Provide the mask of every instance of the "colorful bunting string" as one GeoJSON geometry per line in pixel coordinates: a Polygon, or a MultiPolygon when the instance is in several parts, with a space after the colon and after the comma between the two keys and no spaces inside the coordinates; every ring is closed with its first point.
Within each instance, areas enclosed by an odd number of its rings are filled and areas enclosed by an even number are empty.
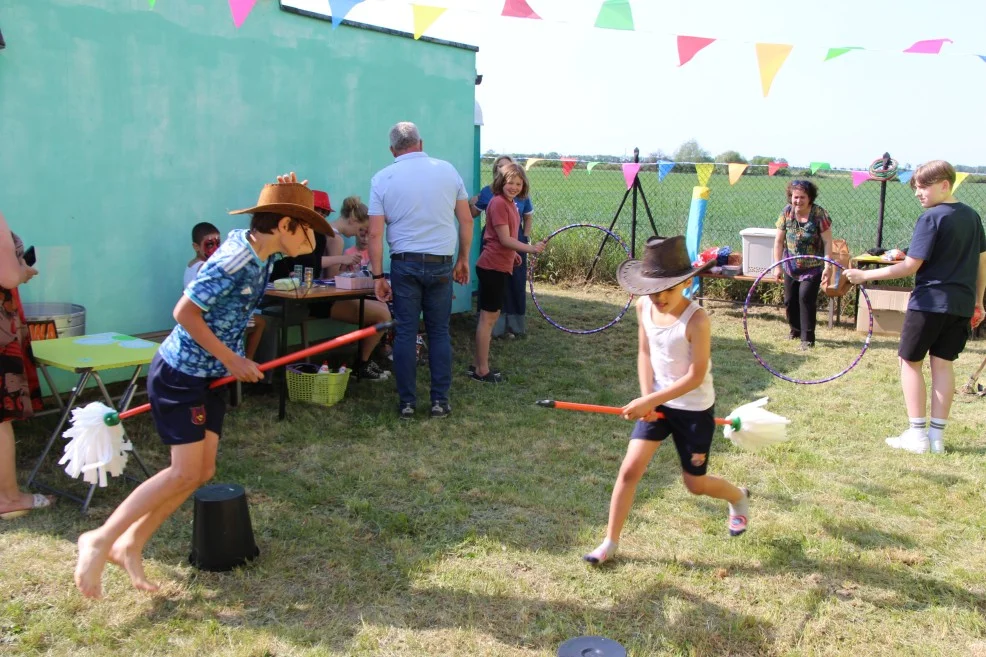
{"type": "Polygon", "coordinates": [[[586,167],[587,172],[591,172],[594,167],[600,163],[598,162],[589,162],[586,167]]]}
{"type": "Polygon", "coordinates": [[[364,0],[329,0],[333,29],[336,29],[355,5],[364,0]]]}
{"type": "Polygon", "coordinates": [[[229,5],[235,27],[240,28],[254,7],[256,0],[228,0],[229,5]]]}
{"type": "Polygon", "coordinates": [[[695,165],[699,186],[703,187],[707,186],[708,182],[712,175],[715,167],[714,163],[700,163],[695,165]]]}
{"type": "Polygon", "coordinates": [[[630,189],[640,169],[641,165],[638,163],[624,163],[622,166],[623,174],[627,185],[627,189],[630,189]]]}
{"type": "Polygon", "coordinates": [[[567,178],[575,166],[577,161],[573,158],[561,158],[562,167],[563,175],[567,178]]]}
{"type": "Polygon", "coordinates": [[[595,24],[597,28],[625,30],[634,31],[634,26],[631,8],[628,0],[605,0],[600,8],[595,24]]]}
{"type": "Polygon", "coordinates": [[[710,38],[678,35],[677,38],[677,48],[679,56],[679,67],[687,63],[701,50],[715,41],[715,38],[710,38]]]}
{"type": "Polygon", "coordinates": [[[956,172],[956,181],[952,189],[953,195],[955,191],[970,174],[966,172],[956,172]]]}
{"type": "Polygon", "coordinates": [[[525,0],[506,0],[502,11],[501,16],[534,19],[540,19],[540,16],[534,12],[525,0]]]}
{"type": "Polygon", "coordinates": [[[763,92],[763,96],[767,97],[774,78],[780,69],[793,48],[793,45],[782,44],[756,43],[756,50],[763,92]]]}
{"type": "Polygon", "coordinates": [[[674,166],[674,162],[662,161],[658,161],[658,172],[659,182],[662,182],[665,178],[672,170],[674,166]]]}
{"type": "Polygon", "coordinates": [[[830,48],[827,53],[825,59],[822,61],[828,61],[832,59],[836,58],[849,52],[855,50],[863,50],[863,47],[840,47],[836,48],[830,48]]]}
{"type": "Polygon", "coordinates": [[[728,173],[730,185],[735,185],[749,165],[741,163],[728,163],[728,173]]]}
{"type": "Polygon", "coordinates": [[[540,159],[542,158],[529,158],[526,160],[525,167],[525,171],[529,171],[532,166],[536,163],[542,160],[540,159]]]}
{"type": "Polygon", "coordinates": [[[915,42],[912,46],[902,51],[906,53],[927,54],[939,54],[944,43],[953,43],[952,39],[944,38],[942,39],[923,40],[915,42]]]}
{"type": "Polygon", "coordinates": [[[446,10],[446,7],[440,7],[412,4],[414,29],[414,40],[420,39],[423,35],[446,10]]]}
{"type": "Polygon", "coordinates": [[[870,175],[868,170],[861,171],[852,171],[851,174],[853,187],[856,188],[860,186],[863,183],[870,179],[870,175]]]}
{"type": "Polygon", "coordinates": [[[827,162],[811,162],[809,166],[810,172],[814,175],[818,171],[823,169],[827,170],[831,170],[831,165],[827,162]]]}
{"type": "Polygon", "coordinates": [[[779,170],[788,166],[787,162],[777,161],[768,163],[768,176],[774,176],[779,170]]]}

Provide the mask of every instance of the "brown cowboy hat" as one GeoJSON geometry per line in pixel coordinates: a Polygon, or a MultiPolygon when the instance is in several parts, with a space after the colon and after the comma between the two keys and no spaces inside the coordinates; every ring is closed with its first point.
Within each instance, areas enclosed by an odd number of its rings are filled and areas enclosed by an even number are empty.
{"type": "Polygon", "coordinates": [[[669,289],[711,267],[715,264],[714,260],[694,268],[688,256],[684,236],[675,236],[669,238],[651,237],[647,240],[643,260],[627,260],[620,265],[617,272],[617,279],[621,286],[630,293],[640,296],[653,294],[669,289]]]}
{"type": "Polygon", "coordinates": [[[330,236],[334,236],[334,231],[327,221],[314,209],[314,196],[312,190],[306,186],[299,183],[274,183],[264,185],[256,205],[250,208],[230,212],[231,215],[262,213],[266,212],[280,214],[301,221],[317,232],[330,236]]]}

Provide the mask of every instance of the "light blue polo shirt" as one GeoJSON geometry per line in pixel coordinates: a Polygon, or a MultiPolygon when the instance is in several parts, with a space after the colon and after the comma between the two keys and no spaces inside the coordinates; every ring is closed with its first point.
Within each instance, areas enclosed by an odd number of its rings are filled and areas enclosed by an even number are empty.
{"type": "Polygon", "coordinates": [[[424,253],[446,256],[454,256],[458,242],[458,224],[454,213],[456,201],[468,199],[462,178],[449,162],[429,157],[425,152],[412,152],[397,157],[392,164],[378,172],[371,180],[368,209],[370,215],[384,215],[387,226],[387,239],[391,254],[402,253],[424,253]]]}

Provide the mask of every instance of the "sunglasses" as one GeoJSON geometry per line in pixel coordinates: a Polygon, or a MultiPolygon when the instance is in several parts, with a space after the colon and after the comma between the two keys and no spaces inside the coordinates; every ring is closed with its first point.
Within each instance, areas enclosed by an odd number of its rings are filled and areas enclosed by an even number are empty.
{"type": "Polygon", "coordinates": [[[799,180],[795,180],[790,183],[791,187],[794,188],[809,189],[810,185],[808,181],[799,180]]]}

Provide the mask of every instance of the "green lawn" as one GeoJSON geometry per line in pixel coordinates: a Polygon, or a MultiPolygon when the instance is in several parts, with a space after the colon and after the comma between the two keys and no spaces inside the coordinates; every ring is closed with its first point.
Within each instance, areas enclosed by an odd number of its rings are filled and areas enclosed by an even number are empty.
{"type": "MultiPolygon", "coordinates": [[[[103,520],[127,490],[118,480],[96,494],[93,515],[84,519],[70,503],[0,526],[0,655],[139,655],[441,655],[552,656],[564,639],[595,633],[619,640],[636,657],[684,655],[986,655],[986,576],[982,398],[957,398],[947,432],[945,456],[919,456],[889,451],[882,439],[903,429],[904,411],[896,373],[895,339],[878,336],[860,366],[837,382],[819,386],[795,386],[771,376],[754,361],[744,341],[741,318],[733,306],[712,305],[713,358],[719,413],[768,394],[772,410],[792,418],[789,443],[758,453],[742,452],[718,435],[710,470],[752,489],[751,528],[743,538],[728,538],[723,503],[690,496],[681,485],[674,449],[662,448],[641,485],[616,561],[594,570],[579,559],[603,537],[610,490],[626,447],[630,424],[618,418],[541,409],[532,403],[541,397],[620,405],[637,394],[633,316],[600,334],[580,338],[561,333],[532,313],[528,339],[494,342],[493,360],[511,379],[499,388],[472,382],[463,374],[472,352],[472,322],[461,315],[453,321],[455,364],[452,418],[399,423],[393,384],[352,383],[344,401],[329,409],[291,403],[287,422],[277,423],[275,399],[254,396],[228,415],[215,481],[240,483],[247,489],[260,559],[228,574],[199,572],[188,565],[193,508],[186,504],[147,546],[148,574],[167,583],[160,595],[137,594],[119,570],[107,569],[104,601],[82,600],[72,585],[76,537],[103,520]]],[[[773,363],[802,378],[824,375],[857,353],[862,336],[846,329],[819,329],[819,346],[806,356],[782,339],[785,323],[761,311],[755,316],[757,345],[773,363]]],[[[601,318],[614,313],[614,291],[540,288],[565,312],[601,318]]],[[[19,426],[19,458],[25,475],[53,422],[48,417],[19,426]]],[[[159,467],[167,457],[145,416],[125,423],[146,458],[159,467]]],[[[963,383],[986,355],[986,344],[974,341],[956,364],[957,381],[963,383]]],[[[48,477],[67,479],[52,463],[48,477]]]]}
{"type": "MultiPolygon", "coordinates": [[[[622,171],[577,168],[565,179],[561,169],[536,164],[528,172],[535,211],[534,236],[543,237],[558,227],[572,223],[584,222],[610,226],[627,188],[622,171]]],[[[735,251],[741,248],[740,230],[750,227],[772,228],[786,201],[786,185],[792,178],[788,176],[745,175],[734,185],[730,185],[723,166],[719,166],[709,182],[711,192],[703,234],[702,246],[731,246],[735,251]]],[[[854,255],[876,245],[880,184],[872,181],[853,189],[848,172],[820,172],[813,179],[820,189],[817,203],[828,211],[833,221],[833,236],[847,240],[854,255]]],[[[692,188],[699,183],[694,173],[672,173],[659,183],[654,165],[646,165],[638,174],[658,232],[662,235],[684,234],[691,200],[692,188]]],[[[909,186],[894,181],[886,185],[886,204],[882,245],[886,248],[907,247],[915,221],[922,211],[909,186]]],[[[957,197],[983,214],[986,210],[986,185],[966,181],[957,191],[957,197]]],[[[637,230],[638,245],[653,234],[642,199],[638,195],[637,230]]],[[[630,240],[632,196],[620,215],[615,229],[624,239],[630,240]]],[[[481,172],[484,185],[491,182],[491,161],[483,159],[481,172]]]]}

